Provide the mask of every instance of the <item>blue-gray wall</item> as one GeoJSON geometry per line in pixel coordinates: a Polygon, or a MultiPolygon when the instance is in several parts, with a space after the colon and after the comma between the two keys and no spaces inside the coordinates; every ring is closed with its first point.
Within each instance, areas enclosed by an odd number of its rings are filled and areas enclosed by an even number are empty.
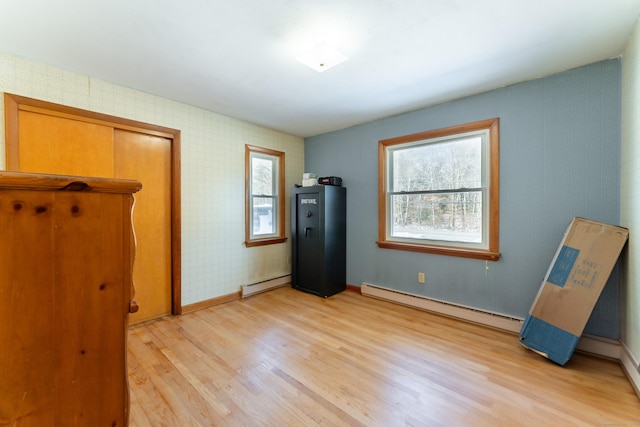
{"type": "MultiPolygon", "coordinates": [[[[412,112],[305,139],[305,171],[324,176],[341,176],[347,191],[347,283],[357,285],[365,282],[520,317],[526,316],[563,234],[572,217],[579,216],[613,224],[619,224],[621,65],[618,59],[596,63],[566,72],[412,112]],[[500,202],[500,248],[502,256],[498,263],[377,248],[376,242],[378,226],[377,203],[377,148],[379,140],[495,117],[500,117],[500,202]],[[427,285],[417,283],[417,272],[426,272],[427,285]]],[[[619,275],[617,267],[599,300],[584,333],[615,339],[619,338],[619,275]]]]}

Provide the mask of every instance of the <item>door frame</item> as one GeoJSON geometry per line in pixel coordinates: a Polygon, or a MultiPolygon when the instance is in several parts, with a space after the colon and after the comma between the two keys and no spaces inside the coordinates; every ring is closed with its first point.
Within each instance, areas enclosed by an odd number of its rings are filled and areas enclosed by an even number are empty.
{"type": "Polygon", "coordinates": [[[171,254],[171,267],[172,271],[171,286],[171,314],[176,315],[182,314],[181,289],[181,187],[180,130],[165,127],[62,105],[8,93],[4,93],[5,134],[6,171],[19,171],[19,111],[29,111],[64,118],[82,121],[147,134],[164,137],[171,141],[171,254]]]}

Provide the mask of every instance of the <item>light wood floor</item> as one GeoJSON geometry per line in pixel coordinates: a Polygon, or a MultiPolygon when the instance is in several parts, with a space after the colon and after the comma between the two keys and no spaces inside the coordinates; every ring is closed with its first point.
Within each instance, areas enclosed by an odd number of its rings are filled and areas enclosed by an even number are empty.
{"type": "Polygon", "coordinates": [[[129,355],[131,398],[131,426],[526,426],[640,426],[640,401],[617,363],[576,353],[565,367],[560,367],[519,345],[517,336],[346,292],[324,299],[285,287],[242,300],[134,327],[130,330],[129,355]]]}

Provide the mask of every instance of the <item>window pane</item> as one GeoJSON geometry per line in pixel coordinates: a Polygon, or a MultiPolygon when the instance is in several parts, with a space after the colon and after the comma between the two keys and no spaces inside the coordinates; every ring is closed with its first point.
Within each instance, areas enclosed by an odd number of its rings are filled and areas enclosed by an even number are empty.
{"type": "Polygon", "coordinates": [[[269,159],[254,157],[252,159],[252,193],[256,195],[273,195],[273,171],[274,161],[269,159]]]}
{"type": "Polygon", "coordinates": [[[256,235],[275,234],[276,232],[274,219],[275,203],[276,199],[267,197],[253,197],[253,234],[256,235]]]}
{"type": "Polygon", "coordinates": [[[284,152],[262,147],[245,144],[245,243],[246,247],[252,247],[283,243],[287,240],[286,236],[285,217],[284,178],[285,156],[284,152]]]}
{"type": "Polygon", "coordinates": [[[496,261],[500,258],[499,243],[499,123],[499,118],[494,118],[380,140],[378,146],[379,159],[378,188],[378,246],[382,248],[496,261]]]}
{"type": "Polygon", "coordinates": [[[398,149],[392,151],[393,162],[392,167],[392,192],[413,191],[447,190],[465,188],[480,188],[482,180],[482,138],[478,136],[458,140],[436,143],[430,143],[398,149]]]}
{"type": "Polygon", "coordinates": [[[482,243],[482,191],[464,192],[430,194],[391,195],[391,237],[415,239],[426,239],[444,241],[472,243],[482,243]]]}

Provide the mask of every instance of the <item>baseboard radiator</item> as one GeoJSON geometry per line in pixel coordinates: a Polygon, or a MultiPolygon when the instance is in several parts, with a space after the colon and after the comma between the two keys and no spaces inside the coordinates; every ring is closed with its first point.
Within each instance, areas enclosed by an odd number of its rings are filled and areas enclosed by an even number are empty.
{"type": "Polygon", "coordinates": [[[286,285],[291,283],[291,275],[287,275],[276,278],[251,284],[241,286],[241,297],[244,298],[250,296],[286,285]]]}
{"type": "Polygon", "coordinates": [[[631,352],[626,345],[622,344],[622,348],[620,360],[621,364],[637,395],[640,397],[640,363],[636,360],[631,352]]]}
{"type": "MultiPolygon", "coordinates": [[[[524,319],[507,315],[456,304],[440,300],[374,285],[361,283],[361,294],[377,298],[455,318],[502,330],[519,334],[524,319]]],[[[619,341],[583,334],[578,344],[577,350],[610,359],[621,360],[621,345],[619,341]]]]}
{"type": "Polygon", "coordinates": [[[381,299],[455,318],[515,333],[519,333],[524,319],[502,314],[448,302],[423,296],[395,290],[365,283],[361,283],[361,293],[364,295],[381,299]]]}

